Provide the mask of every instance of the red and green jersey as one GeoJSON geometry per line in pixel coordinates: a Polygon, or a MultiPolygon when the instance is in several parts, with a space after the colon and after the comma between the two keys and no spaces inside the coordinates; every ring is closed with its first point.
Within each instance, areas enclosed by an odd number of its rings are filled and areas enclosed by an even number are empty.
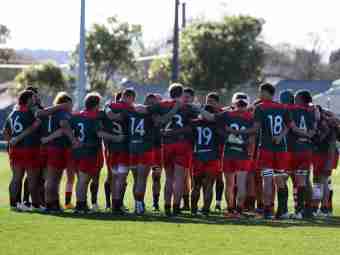
{"type": "Polygon", "coordinates": [[[98,152],[101,148],[101,140],[97,134],[101,129],[101,119],[100,112],[90,111],[83,111],[78,113],[73,114],[71,122],[71,126],[73,130],[75,135],[81,143],[81,147],[77,148],[73,150],[73,154],[76,159],[87,158],[92,157],[96,157],[98,152]]]}
{"type": "MultiPolygon", "coordinates": [[[[236,135],[232,134],[227,134],[224,144],[224,158],[229,159],[244,160],[249,158],[249,135],[245,134],[236,135]]],[[[244,130],[248,129],[252,127],[254,122],[253,120],[253,116],[250,112],[246,111],[227,111],[218,115],[217,120],[220,127],[224,129],[226,126],[233,129],[238,130],[244,130]]]]}
{"type": "Polygon", "coordinates": [[[218,134],[217,127],[216,123],[200,119],[192,120],[191,127],[192,125],[193,141],[193,155],[194,159],[201,161],[207,161],[218,160],[220,157],[220,137],[218,134]]]}
{"type": "Polygon", "coordinates": [[[112,103],[105,106],[105,111],[109,110],[113,112],[114,113],[121,113],[123,117],[122,119],[113,121],[106,117],[103,120],[103,130],[108,133],[115,135],[124,135],[125,139],[121,142],[113,142],[111,141],[106,143],[108,147],[108,149],[111,153],[120,152],[128,152],[128,139],[127,141],[128,133],[128,122],[126,118],[128,110],[133,110],[132,106],[126,103],[122,102],[117,102],[119,103],[112,103]]]}
{"type": "MultiPolygon", "coordinates": [[[[294,122],[298,128],[307,132],[313,130],[315,127],[315,117],[314,108],[310,107],[305,107],[297,105],[294,105],[289,107],[291,117],[294,122]]],[[[288,137],[290,150],[293,152],[301,152],[305,151],[312,150],[312,143],[311,139],[304,137],[302,137],[292,132],[290,132],[288,137]]]]}
{"type": "MultiPolygon", "coordinates": [[[[16,137],[20,135],[23,131],[30,127],[34,124],[36,120],[33,114],[27,107],[21,106],[15,106],[14,110],[11,112],[7,119],[5,123],[5,128],[10,130],[11,132],[11,137],[16,137]]],[[[33,133],[27,136],[14,146],[17,147],[35,147],[39,146],[40,142],[40,140],[39,136],[37,132],[33,132],[33,133]]]]}
{"type": "Polygon", "coordinates": [[[273,152],[287,152],[288,150],[287,138],[282,139],[281,144],[276,144],[273,140],[274,137],[279,136],[283,132],[285,128],[290,126],[291,118],[287,106],[279,103],[267,100],[263,100],[255,107],[254,121],[260,124],[259,141],[259,148],[262,149],[273,152]]]}
{"type": "Polygon", "coordinates": [[[149,114],[136,112],[133,108],[127,111],[126,117],[128,124],[128,136],[129,154],[142,154],[152,149],[154,144],[154,135],[156,135],[154,132],[155,129],[151,114],[149,114]]]}
{"type": "MultiPolygon", "coordinates": [[[[71,113],[68,112],[63,110],[58,111],[52,115],[50,115],[44,124],[45,126],[47,123],[47,130],[48,134],[51,134],[61,128],[61,125],[60,125],[62,121],[68,121],[70,124],[70,121],[72,117],[71,113]]],[[[66,135],[64,135],[60,137],[53,140],[48,144],[55,147],[63,148],[71,147],[71,143],[69,139],[66,135]]]]}
{"type": "MultiPolygon", "coordinates": [[[[161,127],[163,129],[167,131],[175,131],[181,129],[190,125],[190,121],[196,117],[197,115],[194,109],[189,105],[185,105],[177,111],[177,112],[170,121],[161,127]]],[[[149,113],[154,114],[164,115],[168,113],[175,105],[176,103],[173,99],[168,101],[164,101],[158,104],[156,104],[147,108],[149,113]]],[[[183,134],[171,136],[167,136],[162,139],[165,144],[171,144],[181,142],[184,140],[188,140],[188,135],[183,133],[183,134]]]]}

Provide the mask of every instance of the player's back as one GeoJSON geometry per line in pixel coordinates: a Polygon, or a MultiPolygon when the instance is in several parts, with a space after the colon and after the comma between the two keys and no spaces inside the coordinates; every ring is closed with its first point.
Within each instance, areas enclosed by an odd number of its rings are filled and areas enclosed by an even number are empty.
{"type": "Polygon", "coordinates": [[[262,100],[261,103],[256,106],[255,113],[255,122],[260,123],[259,144],[260,148],[263,148],[270,151],[287,151],[287,141],[286,136],[278,145],[274,141],[274,137],[281,135],[284,130],[290,123],[290,119],[288,107],[284,105],[279,103],[267,100],[262,100]]]}
{"type": "Polygon", "coordinates": [[[194,147],[193,151],[193,155],[196,160],[204,161],[215,160],[219,159],[220,153],[220,136],[218,135],[216,123],[200,119],[197,119],[192,121],[191,125],[193,130],[193,143],[194,147]]]}
{"type": "MultiPolygon", "coordinates": [[[[10,128],[12,137],[15,137],[19,135],[25,130],[31,126],[35,121],[36,120],[32,112],[28,109],[24,107],[15,106],[14,110],[11,112],[6,122],[6,126],[10,128]]],[[[16,147],[24,147],[39,146],[40,142],[40,140],[37,132],[33,132],[33,133],[27,136],[23,139],[17,144],[16,143],[16,147]]]]}

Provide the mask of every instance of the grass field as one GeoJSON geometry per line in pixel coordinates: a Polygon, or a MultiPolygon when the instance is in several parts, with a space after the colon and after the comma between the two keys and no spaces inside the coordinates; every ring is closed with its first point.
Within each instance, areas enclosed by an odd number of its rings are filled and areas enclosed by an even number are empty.
{"type": "MultiPolygon", "coordinates": [[[[259,220],[228,221],[219,216],[214,216],[207,218],[192,218],[188,215],[176,218],[169,219],[151,212],[142,218],[131,215],[127,217],[114,217],[109,214],[102,214],[83,216],[76,216],[69,212],[61,215],[48,215],[10,212],[8,208],[8,194],[7,190],[10,174],[6,154],[0,153],[0,255],[21,254],[27,255],[40,254],[46,255],[59,254],[76,255],[83,254],[173,254],[247,254],[252,255],[259,254],[263,255],[272,254],[340,254],[340,178],[338,174],[335,175],[335,217],[328,220],[298,221],[277,221],[267,222],[259,220]]],[[[130,193],[127,193],[127,203],[131,209],[133,205],[130,193]]],[[[103,198],[103,189],[101,185],[100,195],[102,207],[104,205],[103,198]]],[[[151,197],[148,193],[147,202],[151,205],[151,197]]]]}

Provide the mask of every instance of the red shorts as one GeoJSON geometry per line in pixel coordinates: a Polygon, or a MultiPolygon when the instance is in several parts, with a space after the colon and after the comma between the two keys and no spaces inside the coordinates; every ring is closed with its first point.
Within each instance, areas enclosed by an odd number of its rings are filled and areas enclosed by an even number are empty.
{"type": "Polygon", "coordinates": [[[148,151],[141,154],[130,154],[129,161],[129,166],[136,166],[140,165],[147,166],[153,166],[154,164],[154,156],[155,154],[153,150],[149,151],[148,151]]]}
{"type": "Polygon", "coordinates": [[[25,170],[40,170],[40,167],[41,163],[39,159],[40,155],[40,149],[39,147],[33,148],[10,147],[8,152],[9,152],[10,163],[12,167],[17,168],[22,168],[25,170]]]}
{"type": "Polygon", "coordinates": [[[63,170],[67,168],[72,162],[71,160],[72,160],[71,150],[67,148],[63,148],[53,147],[49,146],[47,149],[47,166],[53,168],[57,170],[63,170]]]}
{"type": "Polygon", "coordinates": [[[291,164],[291,169],[288,169],[293,171],[302,170],[310,170],[312,164],[313,156],[312,152],[310,151],[305,151],[303,152],[295,152],[290,155],[292,155],[291,164]]]}
{"type": "Polygon", "coordinates": [[[228,173],[232,173],[240,171],[247,172],[249,172],[253,170],[252,165],[252,160],[240,160],[228,159],[224,159],[223,164],[223,172],[228,173]]]}
{"type": "Polygon", "coordinates": [[[169,144],[165,144],[164,147],[164,166],[167,168],[172,168],[176,165],[178,165],[186,169],[190,168],[190,160],[192,153],[192,145],[187,142],[183,142],[181,143],[169,144]]]}
{"type": "Polygon", "coordinates": [[[85,173],[91,176],[94,176],[98,174],[102,168],[104,164],[104,160],[103,153],[102,151],[99,151],[96,157],[90,157],[77,160],[77,169],[81,172],[85,173]]]}
{"type": "Polygon", "coordinates": [[[291,153],[287,152],[274,152],[261,149],[259,151],[259,157],[257,163],[259,164],[257,165],[260,170],[266,169],[279,170],[290,170],[291,168],[291,157],[292,159],[291,153]]]}
{"type": "Polygon", "coordinates": [[[112,167],[120,165],[128,166],[129,164],[129,154],[126,152],[112,152],[108,153],[108,164],[112,170],[112,167]]]}
{"type": "Polygon", "coordinates": [[[221,169],[221,164],[220,160],[202,161],[194,159],[192,160],[193,176],[199,176],[205,173],[206,173],[214,177],[216,177],[222,172],[221,169]]]}
{"type": "Polygon", "coordinates": [[[313,158],[312,162],[313,166],[313,174],[314,176],[318,176],[322,175],[331,176],[331,174],[332,170],[336,169],[338,164],[339,156],[337,155],[333,158],[332,163],[331,169],[330,171],[326,169],[327,165],[326,166],[328,159],[328,155],[326,154],[313,154],[313,158]]]}
{"type": "Polygon", "coordinates": [[[46,169],[47,167],[48,153],[47,146],[41,146],[40,149],[40,154],[39,158],[40,162],[40,168],[42,169],[46,169]]]}
{"type": "Polygon", "coordinates": [[[162,148],[156,147],[158,148],[154,148],[154,165],[157,166],[161,167],[162,165],[162,148]]]}

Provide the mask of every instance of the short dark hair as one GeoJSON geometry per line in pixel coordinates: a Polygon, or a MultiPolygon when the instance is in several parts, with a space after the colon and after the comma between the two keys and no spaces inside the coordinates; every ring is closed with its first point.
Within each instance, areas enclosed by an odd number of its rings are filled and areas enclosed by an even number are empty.
{"type": "Polygon", "coordinates": [[[178,83],[176,83],[172,84],[169,88],[169,92],[170,96],[172,99],[180,97],[183,95],[183,85],[182,85],[178,83]]]}
{"type": "Polygon", "coordinates": [[[275,94],[276,89],[275,88],[271,83],[262,83],[264,84],[260,85],[260,89],[261,93],[263,91],[265,91],[272,96],[276,95],[275,94]]]}
{"type": "Polygon", "coordinates": [[[31,91],[32,91],[36,94],[38,94],[39,93],[38,88],[31,86],[30,86],[25,89],[31,91]]]}
{"type": "Polygon", "coordinates": [[[99,105],[101,100],[101,96],[97,93],[96,92],[92,92],[92,93],[87,94],[85,98],[85,106],[86,110],[90,110],[93,109],[99,105]]]}
{"type": "Polygon", "coordinates": [[[280,103],[285,104],[294,104],[294,95],[292,90],[283,90],[285,91],[281,91],[280,96],[280,103]]]}
{"type": "Polygon", "coordinates": [[[29,99],[33,99],[32,98],[34,94],[34,92],[30,90],[26,90],[22,91],[19,95],[18,100],[19,105],[27,105],[29,99]]]}
{"type": "Polygon", "coordinates": [[[188,94],[193,97],[195,96],[195,91],[191,88],[188,87],[184,89],[183,92],[188,94]]]}
{"type": "Polygon", "coordinates": [[[207,96],[207,98],[210,98],[216,101],[216,102],[220,102],[220,98],[218,94],[219,93],[213,92],[209,93],[207,96]]]}
{"type": "Polygon", "coordinates": [[[122,95],[124,96],[136,98],[136,93],[134,89],[132,88],[129,88],[125,89],[122,95]]]}
{"type": "Polygon", "coordinates": [[[151,94],[147,94],[147,96],[145,98],[144,104],[148,105],[150,100],[156,100],[157,99],[155,94],[149,93],[151,94]]]}
{"type": "Polygon", "coordinates": [[[66,92],[59,92],[56,96],[54,100],[54,105],[56,105],[65,103],[72,102],[72,99],[70,95],[66,92]]]}
{"type": "Polygon", "coordinates": [[[296,92],[295,97],[296,99],[296,97],[300,97],[303,101],[304,104],[308,104],[312,103],[313,99],[311,94],[310,91],[306,90],[300,90],[296,92]]]}

